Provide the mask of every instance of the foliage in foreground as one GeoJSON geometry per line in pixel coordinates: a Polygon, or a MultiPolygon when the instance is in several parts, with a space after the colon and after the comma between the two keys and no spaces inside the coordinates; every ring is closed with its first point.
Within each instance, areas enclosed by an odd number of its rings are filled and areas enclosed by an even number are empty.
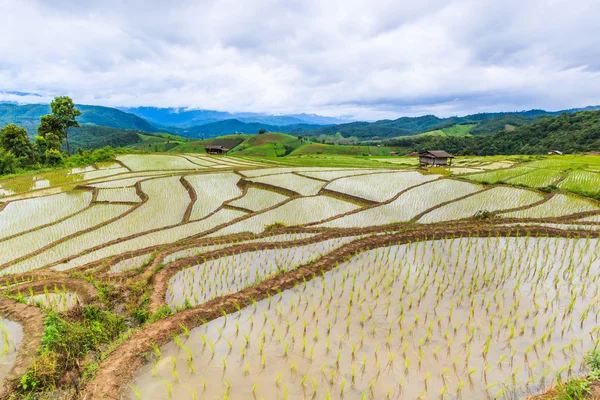
{"type": "MultiPolygon", "coordinates": [[[[99,350],[101,346],[111,342],[121,334],[126,328],[124,319],[111,312],[90,305],[74,311],[75,315],[68,319],[55,312],[49,312],[44,325],[44,332],[39,353],[29,370],[21,379],[21,391],[25,393],[52,388],[57,386],[67,371],[79,371],[81,359],[87,356],[90,352],[99,350]]],[[[77,386],[74,379],[71,384],[77,386]]]]}

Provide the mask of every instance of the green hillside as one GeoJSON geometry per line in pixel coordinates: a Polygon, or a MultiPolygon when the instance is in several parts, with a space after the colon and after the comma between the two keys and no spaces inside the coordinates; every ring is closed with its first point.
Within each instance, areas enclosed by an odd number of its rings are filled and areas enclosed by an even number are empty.
{"type": "Polygon", "coordinates": [[[492,135],[466,136],[418,136],[398,138],[383,142],[387,145],[399,148],[401,153],[406,153],[431,149],[443,149],[459,155],[482,155],[545,154],[549,151],[558,150],[564,153],[573,153],[591,151],[600,151],[600,111],[587,111],[575,113],[565,113],[557,116],[547,117],[531,124],[511,129],[505,129],[492,135]]]}
{"type": "Polygon", "coordinates": [[[305,142],[294,136],[281,133],[265,133],[267,134],[255,135],[249,135],[244,141],[231,151],[231,154],[243,156],[277,157],[285,156],[291,153],[295,150],[303,146],[305,142]]]}
{"type": "Polygon", "coordinates": [[[298,148],[289,154],[292,156],[296,156],[316,154],[337,155],[387,156],[390,156],[390,149],[385,147],[369,146],[338,145],[315,143],[311,143],[298,148]]]}
{"type": "Polygon", "coordinates": [[[205,153],[204,146],[221,146],[232,149],[239,145],[252,135],[240,134],[233,135],[226,135],[213,138],[198,140],[189,140],[170,150],[171,152],[186,153],[188,152],[205,153]]]}
{"type": "Polygon", "coordinates": [[[419,136],[440,136],[444,137],[449,136],[465,136],[470,135],[471,130],[478,125],[476,124],[456,124],[458,125],[453,125],[449,127],[439,129],[426,132],[419,134],[419,136]]]}
{"type": "MultiPolygon", "coordinates": [[[[149,132],[156,132],[159,130],[147,121],[135,115],[118,110],[114,108],[98,106],[82,105],[77,105],[76,107],[83,113],[77,119],[81,125],[85,124],[102,126],[127,130],[137,130],[149,132]]],[[[50,113],[50,106],[47,104],[34,104],[20,105],[8,103],[6,104],[0,104],[0,127],[14,123],[27,129],[29,136],[34,137],[41,118],[40,117],[50,113]]]]}

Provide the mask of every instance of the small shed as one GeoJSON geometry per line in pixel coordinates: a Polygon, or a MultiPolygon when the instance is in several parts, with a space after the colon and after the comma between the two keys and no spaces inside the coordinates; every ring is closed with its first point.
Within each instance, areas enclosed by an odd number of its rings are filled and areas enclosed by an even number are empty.
{"type": "Polygon", "coordinates": [[[210,146],[204,146],[207,154],[222,155],[226,154],[230,149],[220,145],[210,146]]]}
{"type": "Polygon", "coordinates": [[[408,154],[405,156],[411,157],[415,157],[419,156],[419,153],[417,152],[412,152],[408,154]]]}
{"type": "Polygon", "coordinates": [[[564,154],[560,151],[556,150],[553,150],[548,152],[548,155],[562,155],[564,154]]]}
{"type": "Polygon", "coordinates": [[[443,150],[432,150],[419,153],[419,159],[420,165],[441,166],[451,165],[452,160],[454,156],[447,152],[443,150]]]}
{"type": "Polygon", "coordinates": [[[391,153],[390,151],[390,155],[393,156],[399,156],[399,153],[397,152],[392,151],[391,153]]]}

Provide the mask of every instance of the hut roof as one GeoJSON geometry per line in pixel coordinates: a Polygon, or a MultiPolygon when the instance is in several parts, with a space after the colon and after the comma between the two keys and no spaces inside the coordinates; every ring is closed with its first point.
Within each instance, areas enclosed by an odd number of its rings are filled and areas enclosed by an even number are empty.
{"type": "Polygon", "coordinates": [[[443,150],[431,150],[425,152],[419,153],[419,156],[432,156],[435,158],[454,158],[454,156],[447,152],[443,150]]]}

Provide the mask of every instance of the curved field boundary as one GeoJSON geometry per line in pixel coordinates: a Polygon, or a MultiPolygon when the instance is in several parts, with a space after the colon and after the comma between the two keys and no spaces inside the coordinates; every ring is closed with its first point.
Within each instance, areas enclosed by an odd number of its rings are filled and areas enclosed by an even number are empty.
{"type": "MultiPolygon", "coordinates": [[[[86,233],[91,232],[111,223],[123,218],[144,204],[148,201],[148,197],[141,189],[141,182],[139,182],[135,185],[137,194],[142,199],[141,202],[137,203],[131,208],[118,216],[102,223],[77,232],[71,235],[63,237],[63,238],[48,245],[38,249],[22,257],[13,260],[0,266],[0,272],[14,264],[32,257],[60,244],[68,240],[86,233]]],[[[59,264],[58,263],[52,264],[53,265],[59,264]]],[[[76,213],[72,215],[79,214],[76,213]]]]}
{"type": "MultiPolygon", "coordinates": [[[[225,245],[236,246],[246,241],[280,235],[281,231],[274,231],[264,232],[259,234],[243,233],[233,234],[221,237],[211,238],[189,238],[183,239],[177,243],[151,247],[123,253],[100,260],[78,268],[79,272],[94,268],[94,274],[100,274],[107,273],[111,265],[127,259],[156,252],[157,253],[140,277],[144,278],[147,281],[152,277],[153,271],[168,255],[185,249],[215,245],[225,245]]],[[[317,234],[322,232],[316,230],[312,230],[288,228],[284,232],[288,234],[311,233],[317,234]]],[[[121,277],[138,276],[137,272],[133,270],[116,273],[111,273],[109,277],[121,277]]]]}
{"type": "Polygon", "coordinates": [[[32,281],[21,284],[13,288],[11,287],[6,289],[3,294],[8,295],[16,295],[21,292],[24,295],[28,295],[30,288],[34,294],[44,293],[44,289],[53,290],[55,286],[61,289],[64,287],[67,289],[77,293],[82,302],[86,304],[93,302],[97,298],[98,294],[97,290],[92,283],[82,279],[63,277],[50,277],[50,279],[41,281],[32,281]]]}
{"type": "Polygon", "coordinates": [[[197,200],[197,193],[193,187],[185,178],[185,176],[181,176],[180,181],[182,185],[187,191],[190,198],[190,202],[185,212],[183,217],[182,222],[185,223],[189,222],[192,210],[194,205],[197,200]]]}
{"type": "MultiPolygon", "coordinates": [[[[246,243],[200,254],[199,255],[185,258],[169,263],[152,277],[150,281],[153,287],[153,291],[150,300],[149,308],[150,312],[154,312],[166,304],[165,299],[169,279],[177,273],[193,264],[200,264],[212,260],[228,256],[263,250],[279,249],[297,247],[320,242],[337,237],[354,236],[350,234],[325,233],[312,237],[303,239],[278,242],[246,243]]],[[[164,258],[155,261],[161,262],[164,258]]]]}
{"type": "MultiPolygon", "coordinates": [[[[34,228],[5,237],[0,239],[0,243],[31,232],[45,228],[64,221],[69,218],[70,218],[87,210],[93,206],[98,195],[98,191],[100,191],[95,188],[87,187],[75,187],[79,190],[90,191],[92,192],[92,198],[89,205],[76,212],[66,216],[58,220],[42,225],[38,226],[34,228]]],[[[10,202],[4,203],[3,207],[6,207],[10,202]]],[[[46,197],[45,195],[40,197],[46,197]]],[[[13,201],[18,201],[17,199],[13,201]]]]}
{"type": "MultiPolygon", "coordinates": [[[[403,194],[413,189],[418,187],[423,186],[429,183],[435,182],[445,178],[440,178],[435,180],[424,182],[410,187],[403,190],[399,192],[388,200],[381,202],[377,202],[370,200],[366,200],[355,196],[347,195],[342,194],[343,196],[358,200],[365,203],[365,206],[361,208],[349,211],[349,212],[339,214],[324,220],[302,225],[308,227],[328,222],[339,218],[358,213],[364,211],[368,209],[374,208],[392,203],[396,200],[403,194]]],[[[339,193],[339,192],[328,190],[330,189],[322,189],[322,192],[333,195],[335,198],[339,193]]]]}
{"type": "MultiPolygon", "coordinates": [[[[513,236],[545,236],[578,238],[582,235],[573,232],[550,228],[531,227],[526,229],[518,227],[500,228],[491,226],[476,228],[466,226],[441,230],[439,226],[437,230],[433,229],[370,237],[347,244],[316,261],[265,281],[257,285],[229,295],[216,298],[200,305],[154,323],[134,334],[114,351],[101,363],[95,380],[87,384],[82,399],[120,399],[121,392],[132,379],[145,362],[145,356],[153,344],[160,346],[166,343],[185,326],[190,329],[222,316],[222,312],[233,313],[239,309],[250,305],[252,301],[259,301],[272,294],[289,289],[301,282],[309,280],[318,275],[335,268],[340,263],[350,259],[354,255],[375,248],[390,245],[397,245],[426,240],[432,240],[463,236],[472,237],[486,237],[494,235],[506,237],[513,236]]],[[[586,237],[600,237],[600,232],[589,233],[586,237]]]]}
{"type": "Polygon", "coordinates": [[[44,313],[37,307],[21,303],[4,297],[0,297],[0,316],[20,324],[23,329],[23,339],[19,347],[17,356],[15,362],[3,381],[0,391],[0,399],[8,399],[13,391],[20,382],[20,378],[27,370],[35,358],[38,346],[40,345],[43,332],[44,313]]]}

